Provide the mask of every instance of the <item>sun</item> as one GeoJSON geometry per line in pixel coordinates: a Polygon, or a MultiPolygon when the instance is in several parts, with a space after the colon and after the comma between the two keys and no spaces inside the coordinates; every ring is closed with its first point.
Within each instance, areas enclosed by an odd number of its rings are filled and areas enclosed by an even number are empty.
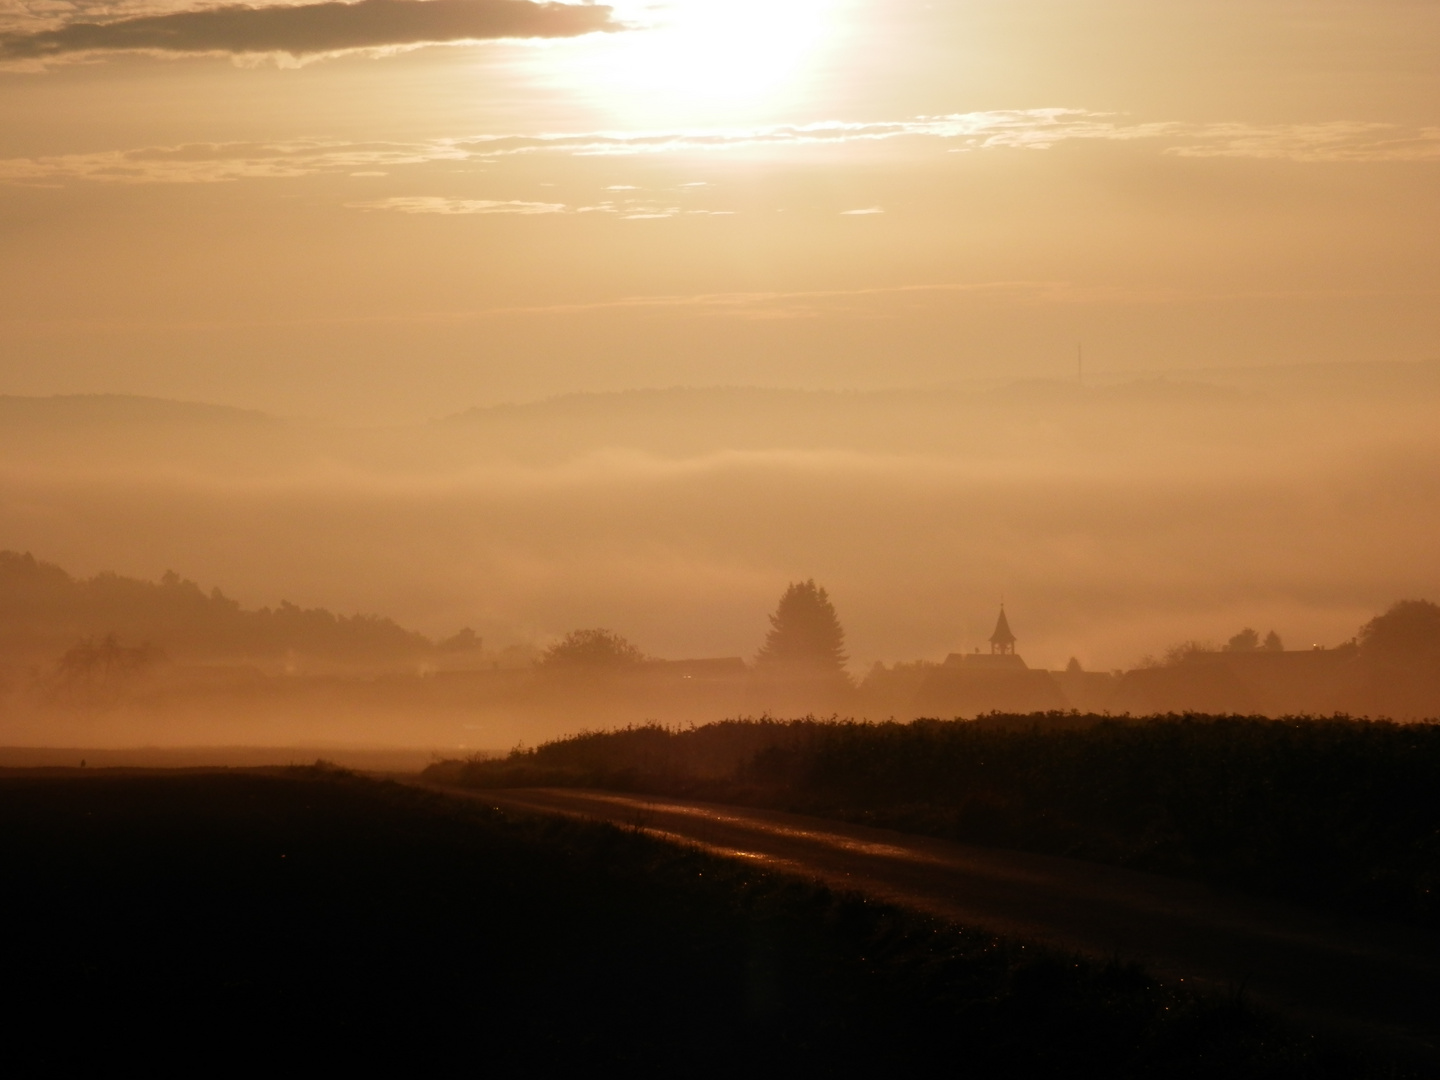
{"type": "Polygon", "coordinates": [[[633,29],[610,35],[597,35],[545,51],[556,66],[552,74],[623,118],[637,121],[664,116],[734,114],[781,107],[800,93],[834,31],[835,9],[842,0],[614,0],[615,18],[633,29]]]}
{"type": "Polygon", "coordinates": [[[632,0],[615,6],[617,17],[648,28],[621,37],[615,43],[611,79],[639,91],[677,94],[692,101],[746,101],[775,94],[802,72],[826,34],[827,0],[679,0],[662,8],[632,0]]]}

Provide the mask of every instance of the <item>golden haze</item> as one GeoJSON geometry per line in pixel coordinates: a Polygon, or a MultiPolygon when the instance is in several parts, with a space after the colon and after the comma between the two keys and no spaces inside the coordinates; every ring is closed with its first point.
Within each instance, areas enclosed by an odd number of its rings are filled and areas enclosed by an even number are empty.
{"type": "Polygon", "coordinates": [[[1338,644],[1396,599],[1440,596],[1436,572],[1440,183],[1440,8],[1416,1],[866,3],[859,0],[550,7],[469,0],[271,5],[225,13],[184,0],[0,8],[0,394],[0,543],[86,576],[109,570],[154,581],[170,568],[254,607],[280,602],[381,614],[437,638],[469,625],[494,649],[542,647],[575,627],[610,626],[656,656],[752,656],[785,583],[815,577],[836,599],[857,675],[875,661],[935,659],[983,640],[1004,597],[1032,665],[1117,669],[1188,637],[1220,641],[1244,626],[1276,629],[1289,645],[1338,644]]]}

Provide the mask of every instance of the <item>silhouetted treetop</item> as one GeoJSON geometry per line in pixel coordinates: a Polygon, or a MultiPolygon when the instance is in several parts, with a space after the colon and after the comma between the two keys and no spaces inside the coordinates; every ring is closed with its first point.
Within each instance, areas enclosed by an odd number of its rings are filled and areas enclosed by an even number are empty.
{"type": "Polygon", "coordinates": [[[1246,627],[1229,639],[1225,647],[1225,651],[1232,652],[1254,652],[1260,648],[1260,635],[1252,628],[1246,627]]]}
{"type": "Polygon", "coordinates": [[[647,659],[638,647],[623,637],[607,629],[597,628],[572,631],[561,640],[548,648],[539,661],[540,666],[550,669],[613,669],[633,666],[647,659]]]}
{"type": "Polygon", "coordinates": [[[1383,614],[1372,619],[1361,628],[1358,640],[1363,652],[1371,657],[1401,661],[1427,660],[1440,658],[1440,606],[1425,600],[1408,600],[1398,602],[1383,614]]]}
{"type": "Polygon", "coordinates": [[[483,643],[482,639],[469,627],[465,627],[450,637],[439,641],[436,647],[443,652],[477,652],[481,650],[483,643]]]}
{"type": "Polygon", "coordinates": [[[1176,666],[1201,659],[1217,651],[1212,644],[1195,640],[1189,640],[1177,644],[1167,649],[1160,661],[1147,657],[1139,666],[1176,666]]]}
{"type": "Polygon", "coordinates": [[[821,672],[841,673],[848,658],[844,651],[844,633],[828,594],[811,579],[790,585],[782,596],[775,613],[770,617],[771,627],[764,644],[757,656],[757,663],[764,667],[806,668],[821,672]]]}

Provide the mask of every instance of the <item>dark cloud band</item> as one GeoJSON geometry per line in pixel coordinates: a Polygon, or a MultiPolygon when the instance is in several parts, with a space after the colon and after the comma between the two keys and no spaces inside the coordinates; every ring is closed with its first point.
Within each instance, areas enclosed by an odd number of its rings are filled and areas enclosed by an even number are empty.
{"type": "Polygon", "coordinates": [[[239,5],[100,23],[77,22],[52,30],[23,35],[0,35],[0,60],[36,60],[68,54],[104,51],[155,51],[185,53],[286,53],[299,56],[360,49],[484,39],[565,37],[619,29],[608,6],[533,2],[526,0],[361,0],[355,3],[327,2],[294,6],[248,7],[239,5]]]}

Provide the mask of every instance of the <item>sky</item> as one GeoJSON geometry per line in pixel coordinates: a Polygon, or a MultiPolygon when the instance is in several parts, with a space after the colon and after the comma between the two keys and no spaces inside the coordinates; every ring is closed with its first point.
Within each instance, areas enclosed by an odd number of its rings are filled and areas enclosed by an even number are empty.
{"type": "Polygon", "coordinates": [[[395,422],[558,393],[665,385],[919,386],[985,375],[1069,375],[1081,341],[1094,371],[1362,360],[1419,360],[1437,356],[1437,164],[1440,160],[1440,6],[1428,1],[955,0],[702,0],[573,7],[495,0],[381,0],[243,8],[144,0],[2,2],[0,32],[0,391],[29,394],[106,391],[198,399],[348,421],[395,422]]]}
{"type": "Polygon", "coordinates": [[[577,626],[610,625],[658,655],[750,655],[785,584],[815,576],[838,602],[857,663],[942,656],[984,640],[1001,598],[1036,663],[1119,667],[1186,637],[1221,639],[1250,622],[1297,642],[1338,642],[1393,599],[1440,593],[1430,553],[1440,529],[1433,414],[1440,334],[1440,5],[1430,0],[701,0],[573,6],[508,0],[385,0],[240,6],[168,0],[0,0],[0,395],[132,394],[262,411],[289,433],[264,444],[92,417],[11,427],[0,467],[0,543],[88,574],[107,569],[154,579],[169,568],[257,605],[280,600],[387,614],[436,635],[473,623],[493,641],[546,641],[577,626]],[[783,397],[701,408],[626,392],[754,387],[783,397]],[[862,395],[830,417],[863,433],[825,431],[806,392],[862,395]],[[1059,385],[1089,396],[1055,405],[1059,385]],[[478,408],[479,427],[447,420],[478,408]]]}

